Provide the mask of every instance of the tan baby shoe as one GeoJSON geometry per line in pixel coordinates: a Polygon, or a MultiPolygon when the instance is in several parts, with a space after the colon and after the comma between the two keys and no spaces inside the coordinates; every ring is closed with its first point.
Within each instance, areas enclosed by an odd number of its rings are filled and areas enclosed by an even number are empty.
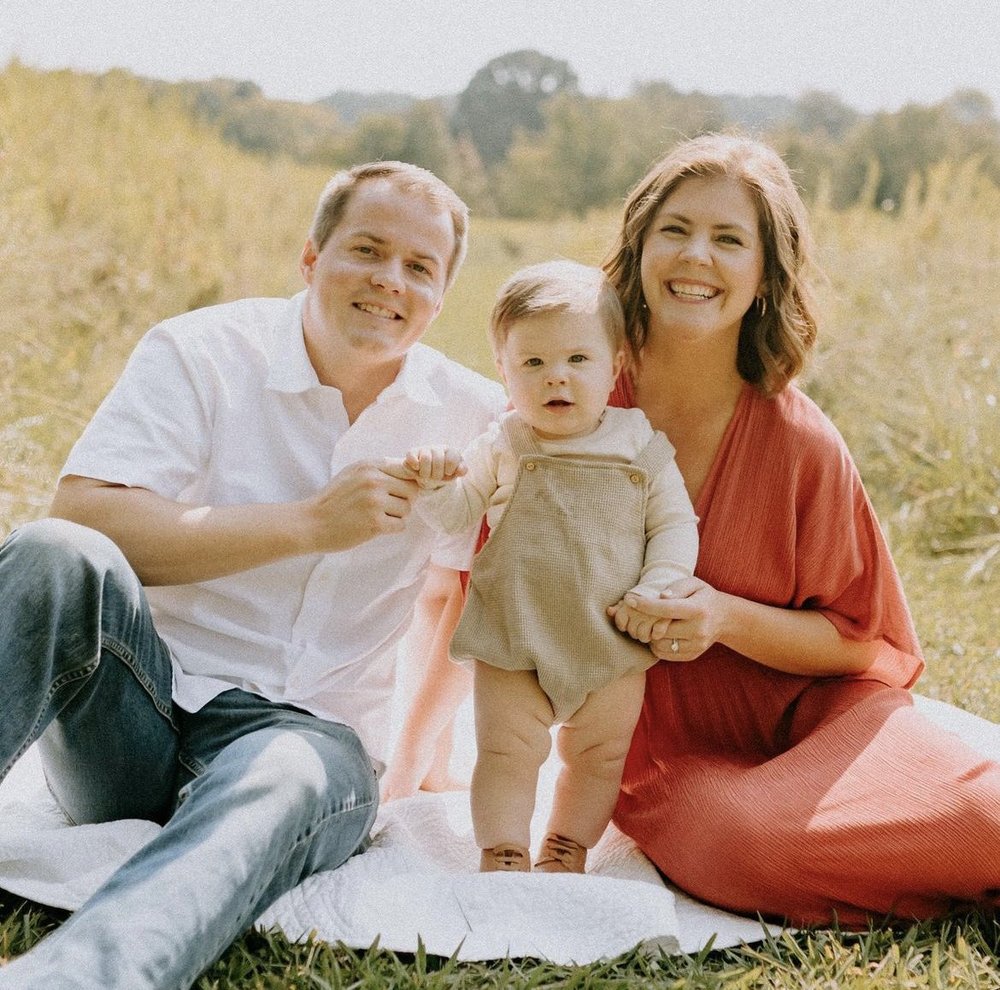
{"type": "Polygon", "coordinates": [[[530,852],[527,848],[513,844],[504,844],[481,850],[480,872],[496,872],[500,871],[513,872],[531,872],[530,852]]]}
{"type": "Polygon", "coordinates": [[[550,831],[544,838],[534,867],[535,871],[546,872],[584,873],[587,853],[587,849],[578,843],[550,831]]]}

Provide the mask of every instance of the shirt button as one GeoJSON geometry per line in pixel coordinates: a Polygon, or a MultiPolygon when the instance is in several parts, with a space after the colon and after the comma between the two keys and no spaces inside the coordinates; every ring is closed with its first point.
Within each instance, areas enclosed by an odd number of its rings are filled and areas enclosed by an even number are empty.
{"type": "Polygon", "coordinates": [[[525,469],[528,471],[534,471],[536,468],[536,463],[531,461],[525,462],[525,469]]]}
{"type": "Polygon", "coordinates": [[[641,475],[637,473],[632,473],[629,477],[630,481],[634,484],[638,484],[642,479],[641,475]]]}

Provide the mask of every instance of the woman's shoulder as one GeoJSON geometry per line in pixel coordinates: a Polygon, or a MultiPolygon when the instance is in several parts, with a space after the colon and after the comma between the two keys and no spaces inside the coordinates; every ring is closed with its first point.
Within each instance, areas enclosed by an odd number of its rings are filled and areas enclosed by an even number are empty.
{"type": "Polygon", "coordinates": [[[751,388],[753,416],[774,431],[781,433],[784,439],[803,445],[806,449],[819,451],[846,448],[845,442],[834,424],[818,405],[797,385],[790,384],[775,396],[768,398],[751,388]]]}
{"type": "Polygon", "coordinates": [[[748,432],[764,447],[770,447],[777,461],[783,461],[799,480],[799,484],[805,483],[807,487],[822,487],[826,484],[847,484],[854,488],[857,483],[857,470],[846,443],[835,425],[816,403],[796,385],[788,385],[778,394],[769,398],[752,389],[750,420],[748,432]]]}

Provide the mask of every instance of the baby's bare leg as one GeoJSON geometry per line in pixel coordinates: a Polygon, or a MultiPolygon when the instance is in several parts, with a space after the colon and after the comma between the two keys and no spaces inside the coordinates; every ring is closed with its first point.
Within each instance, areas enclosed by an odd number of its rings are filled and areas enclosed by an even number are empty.
{"type": "Polygon", "coordinates": [[[471,803],[475,837],[481,850],[508,844],[526,848],[530,845],[530,823],[535,804],[538,773],[551,748],[550,726],[554,723],[551,704],[539,685],[534,671],[506,671],[478,661],[475,666],[474,689],[477,759],[471,782],[471,803]]]}
{"type": "Polygon", "coordinates": [[[601,837],[611,817],[617,800],[624,764],[641,708],[645,685],[645,671],[630,673],[591,693],[581,707],[561,727],[557,736],[557,749],[564,764],[557,780],[552,812],[549,822],[549,833],[572,840],[586,849],[593,847],[601,837]]]}

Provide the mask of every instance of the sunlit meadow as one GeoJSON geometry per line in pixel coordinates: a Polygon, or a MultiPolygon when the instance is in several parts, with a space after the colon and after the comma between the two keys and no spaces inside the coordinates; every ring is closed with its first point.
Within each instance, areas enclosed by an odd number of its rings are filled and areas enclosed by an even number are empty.
{"type": "MultiPolygon", "coordinates": [[[[199,306],[249,295],[289,294],[298,288],[297,256],[325,173],[245,156],[199,128],[167,101],[153,108],[141,87],[125,76],[96,81],[66,73],[41,75],[13,65],[0,76],[0,531],[45,514],[56,474],[72,442],[118,374],[137,338],[156,320],[199,306]]],[[[1000,721],[1000,191],[983,183],[968,164],[943,165],[891,213],[831,211],[820,198],[812,206],[822,269],[824,326],[819,354],[803,383],[842,430],[859,465],[901,570],[929,666],[917,689],[1000,721]]],[[[822,930],[736,950],[660,960],[634,955],[578,970],[515,961],[485,966],[312,944],[293,948],[280,938],[253,934],[240,941],[197,985],[202,988],[269,987],[858,987],[998,987],[997,920],[976,918],[856,936],[822,930]]],[[[598,263],[612,235],[613,214],[578,220],[519,222],[474,218],[470,257],[428,339],[456,358],[492,375],[484,327],[496,287],[516,267],[557,254],[598,263]]],[[[9,898],[0,904],[0,959],[21,952],[52,924],[55,915],[9,898]]]]}

